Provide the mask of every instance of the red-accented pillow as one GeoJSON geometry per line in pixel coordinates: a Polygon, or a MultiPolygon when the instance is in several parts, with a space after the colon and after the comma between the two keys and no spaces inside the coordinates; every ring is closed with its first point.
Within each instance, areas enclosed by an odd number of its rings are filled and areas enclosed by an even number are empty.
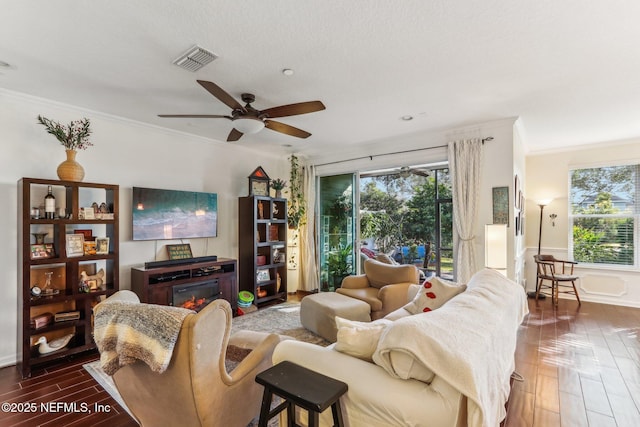
{"type": "Polygon", "coordinates": [[[426,279],[423,283],[421,288],[412,301],[404,306],[406,310],[413,314],[432,311],[440,307],[456,295],[466,290],[466,285],[445,280],[435,276],[426,279]]]}

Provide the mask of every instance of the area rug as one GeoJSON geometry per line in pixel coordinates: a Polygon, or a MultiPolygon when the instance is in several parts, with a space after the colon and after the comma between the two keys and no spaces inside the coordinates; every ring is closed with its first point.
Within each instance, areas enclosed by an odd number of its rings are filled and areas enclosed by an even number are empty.
{"type": "MultiPolygon", "coordinates": [[[[231,334],[241,330],[248,330],[275,333],[289,336],[298,340],[324,346],[329,346],[329,342],[305,329],[301,324],[299,315],[300,307],[300,302],[287,302],[258,310],[232,319],[231,334]]],[[[100,366],[99,360],[82,365],[92,377],[131,415],[129,410],[124,403],[115,386],[111,377],[104,373],[100,366]]],[[[246,356],[247,352],[234,346],[229,346],[227,353],[226,367],[229,372],[246,356]]],[[[277,418],[274,418],[268,426],[277,425],[277,418]]],[[[257,425],[256,419],[249,426],[257,425]]]]}
{"type": "Polygon", "coordinates": [[[265,308],[234,318],[232,324],[231,334],[241,330],[246,330],[275,333],[290,336],[297,340],[324,346],[331,344],[323,338],[310,332],[301,325],[300,318],[300,302],[287,302],[265,308]]]}

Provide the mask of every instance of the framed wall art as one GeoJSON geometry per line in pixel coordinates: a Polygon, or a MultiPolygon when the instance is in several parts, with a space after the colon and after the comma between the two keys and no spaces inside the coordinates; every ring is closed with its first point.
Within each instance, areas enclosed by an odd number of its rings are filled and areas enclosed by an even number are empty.
{"type": "Polygon", "coordinates": [[[516,173],[514,180],[514,206],[517,210],[521,208],[520,203],[520,199],[518,196],[521,190],[520,187],[520,183],[518,175],[516,173]]]}
{"type": "Polygon", "coordinates": [[[492,190],[493,216],[493,224],[505,224],[509,225],[509,194],[508,187],[494,187],[492,190]]]}

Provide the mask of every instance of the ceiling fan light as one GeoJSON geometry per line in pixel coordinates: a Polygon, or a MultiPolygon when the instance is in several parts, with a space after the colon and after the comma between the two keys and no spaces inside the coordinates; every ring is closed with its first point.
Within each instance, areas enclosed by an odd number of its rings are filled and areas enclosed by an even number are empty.
{"type": "Polygon", "coordinates": [[[257,118],[245,117],[241,117],[233,120],[233,127],[244,134],[254,134],[258,132],[263,129],[265,125],[263,121],[257,118]]]}

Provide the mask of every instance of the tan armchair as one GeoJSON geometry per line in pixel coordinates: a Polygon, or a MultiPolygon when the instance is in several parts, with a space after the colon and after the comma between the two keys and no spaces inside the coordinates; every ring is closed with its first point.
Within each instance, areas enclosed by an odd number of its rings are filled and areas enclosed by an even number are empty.
{"type": "Polygon", "coordinates": [[[371,319],[376,320],[401,307],[407,303],[407,294],[409,286],[419,282],[419,271],[415,265],[391,265],[372,259],[367,259],[364,263],[364,274],[345,277],[340,288],[336,289],[338,293],[367,302],[371,307],[371,319]]]}
{"type": "Polygon", "coordinates": [[[167,370],[161,374],[154,373],[143,361],[121,367],[113,376],[114,382],[125,403],[141,426],[220,426],[245,427],[255,417],[259,415],[263,389],[255,380],[255,375],[273,365],[271,359],[274,348],[279,341],[278,334],[265,335],[265,339],[244,358],[232,372],[227,373],[225,367],[225,357],[232,320],[231,308],[226,300],[219,299],[209,304],[197,314],[189,314],[184,320],[167,370]]]}

